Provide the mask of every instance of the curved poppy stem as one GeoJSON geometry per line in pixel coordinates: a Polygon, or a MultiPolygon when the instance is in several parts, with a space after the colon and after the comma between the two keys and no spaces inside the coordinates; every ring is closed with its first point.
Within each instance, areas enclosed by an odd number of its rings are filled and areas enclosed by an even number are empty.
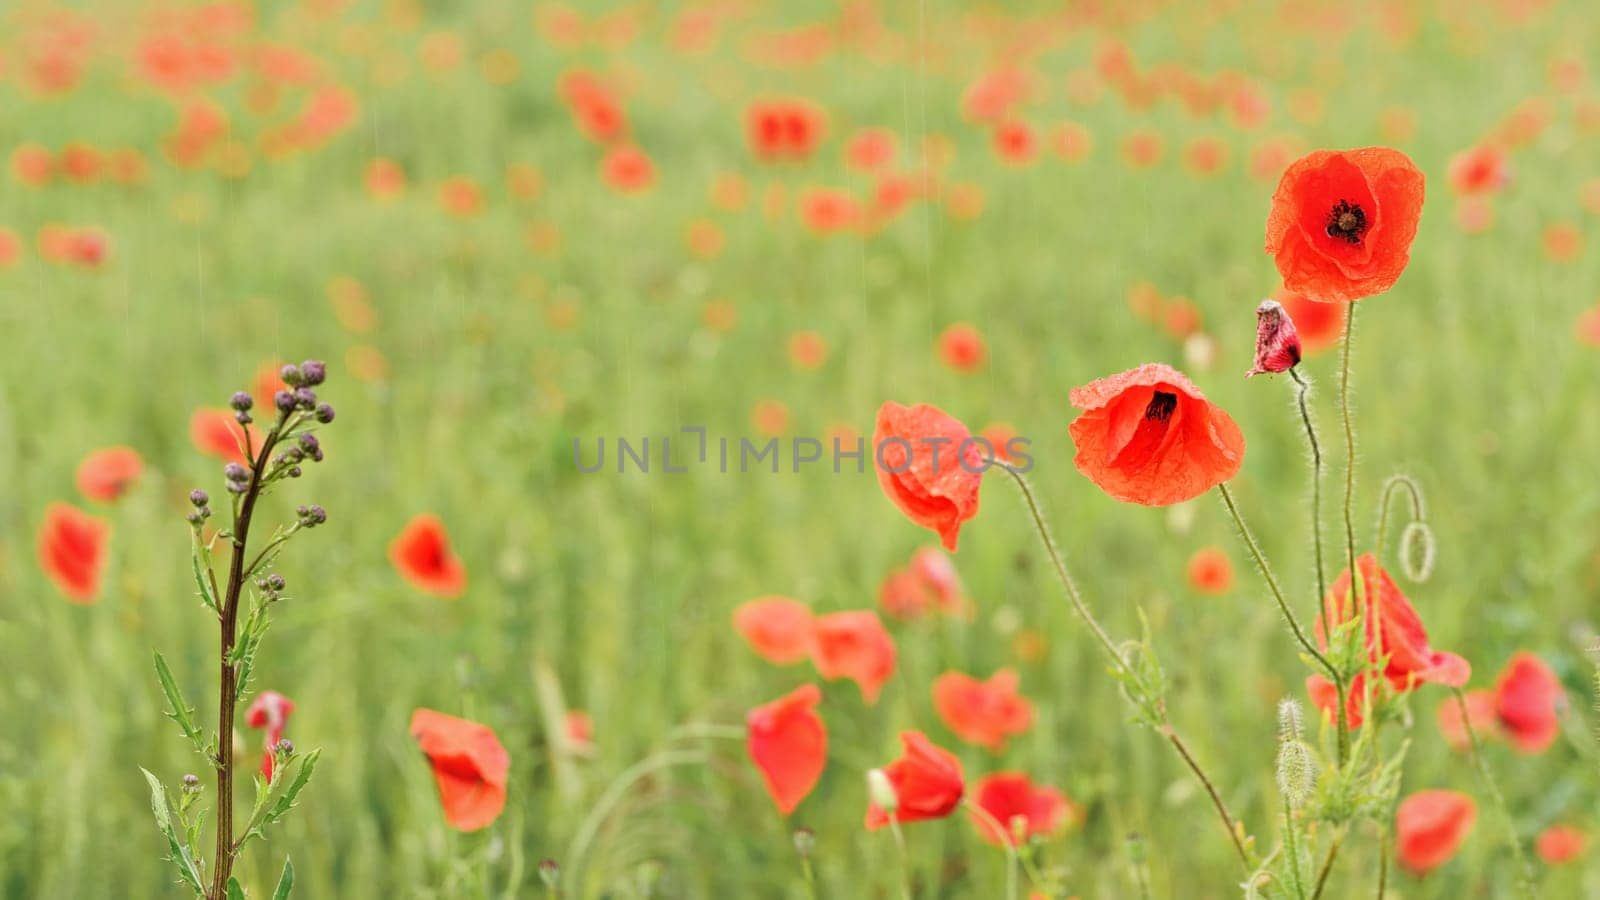
{"type": "Polygon", "coordinates": [[[1308,397],[1312,384],[1300,374],[1296,366],[1288,370],[1291,377],[1297,385],[1297,403],[1313,460],[1311,522],[1314,541],[1314,554],[1317,589],[1316,600],[1324,634],[1331,634],[1324,599],[1327,591],[1322,530],[1321,503],[1321,485],[1323,469],[1323,456],[1316,428],[1309,408],[1308,397]]]}
{"type": "Polygon", "coordinates": [[[566,854],[567,864],[573,877],[572,888],[575,895],[582,896],[589,847],[604,822],[634,784],[656,772],[677,766],[703,765],[708,759],[705,753],[694,751],[664,751],[643,759],[623,771],[607,788],[581,823],[566,854]]]}
{"type": "Polygon", "coordinates": [[[1376,553],[1381,564],[1384,551],[1390,510],[1394,494],[1403,488],[1409,495],[1413,521],[1426,522],[1425,506],[1420,486],[1409,476],[1402,474],[1394,474],[1387,479],[1380,494],[1379,515],[1376,537],[1376,553]]]}
{"type": "Polygon", "coordinates": [[[1307,636],[1289,606],[1275,575],[1256,540],[1241,514],[1226,483],[1217,485],[1222,499],[1278,605],[1281,612],[1302,648],[1326,670],[1331,677],[1338,678],[1338,673],[1329,661],[1307,636]]]}
{"type": "MultiPolygon", "coordinates": [[[[1072,580],[1057,548],[1029,483],[1017,469],[998,460],[995,464],[1011,475],[1025,499],[1037,533],[1043,543],[1074,610],[1090,628],[1106,651],[1118,672],[1126,676],[1126,684],[1133,686],[1140,683],[1109,636],[1088,609],[1072,580]]],[[[1158,730],[1173,745],[1190,769],[1206,789],[1247,873],[1252,869],[1249,855],[1243,844],[1239,829],[1214,786],[1166,717],[1164,705],[1157,703],[1161,710],[1158,730]]]]}
{"type": "Polygon", "coordinates": [[[1017,870],[1019,863],[1019,857],[1012,840],[1011,832],[990,813],[968,797],[963,799],[962,805],[966,807],[970,813],[994,829],[1007,856],[1005,900],[1015,900],[1017,893],[1017,870]]]}
{"type": "Polygon", "coordinates": [[[1511,811],[1482,751],[1482,745],[1471,722],[1463,691],[1458,686],[1452,689],[1478,772],[1490,794],[1507,832],[1507,838],[1519,870],[1519,890],[1525,896],[1534,897],[1535,876],[1519,840],[1511,811]]]}

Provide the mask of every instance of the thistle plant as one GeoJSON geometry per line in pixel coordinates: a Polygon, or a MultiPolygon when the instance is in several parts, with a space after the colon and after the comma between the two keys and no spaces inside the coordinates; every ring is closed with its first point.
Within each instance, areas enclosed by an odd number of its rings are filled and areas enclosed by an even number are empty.
{"type": "MultiPolygon", "coordinates": [[[[269,749],[270,763],[252,777],[254,794],[247,816],[236,823],[234,793],[237,765],[233,747],[236,710],[247,693],[274,607],[283,600],[289,583],[274,568],[280,552],[295,535],[325,523],[328,515],[320,505],[298,505],[293,521],[276,526],[268,539],[253,546],[251,538],[260,499],[286,481],[303,477],[304,468],[325,458],[316,431],[335,420],[334,407],[318,399],[315,389],[326,379],[326,367],[321,361],[310,360],[280,370],[285,387],[274,395],[271,425],[262,435],[252,428],[254,399],[246,392],[235,393],[229,402],[239,427],[240,462],[230,462],[223,469],[227,516],[224,528],[208,528],[214,515],[209,494],[198,488],[189,495],[192,570],[201,605],[215,618],[219,629],[219,683],[216,730],[207,735],[160,652],[155,653],[155,669],[173,719],[195,752],[215,771],[215,800],[209,805],[216,835],[208,858],[202,840],[207,816],[202,778],[194,774],[183,775],[175,806],[159,777],[142,769],[150,787],[153,810],[180,883],[204,900],[240,900],[246,893],[232,871],[247,845],[288,813],[313,775],[320,751],[300,752],[289,739],[277,739],[269,749]],[[213,557],[226,551],[226,581],[219,582],[213,557]]],[[[287,858],[272,898],[288,898],[294,882],[293,866],[287,858]]]]}

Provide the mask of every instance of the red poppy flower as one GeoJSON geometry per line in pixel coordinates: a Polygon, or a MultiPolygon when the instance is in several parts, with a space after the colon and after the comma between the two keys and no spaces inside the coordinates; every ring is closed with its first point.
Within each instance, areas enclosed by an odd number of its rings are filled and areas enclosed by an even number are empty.
{"type": "Polygon", "coordinates": [[[1586,311],[1579,316],[1575,323],[1575,334],[1580,343],[1595,347],[1600,348],[1600,307],[1586,311]]]}
{"type": "Polygon", "coordinates": [[[575,709],[567,711],[564,720],[564,730],[568,748],[574,753],[580,755],[593,755],[595,747],[593,740],[593,719],[587,712],[575,709]]]}
{"type": "Polygon", "coordinates": [[[655,180],[655,169],[651,158],[640,149],[629,145],[618,145],[608,152],[602,162],[602,176],[607,183],[620,192],[627,194],[642,192],[652,186],[655,180]]]}
{"type": "Polygon", "coordinates": [[[1467,196],[1493,192],[1503,185],[1507,178],[1505,151],[1497,145],[1486,143],[1468,149],[1452,158],[1448,168],[1448,175],[1451,186],[1456,193],[1467,196]]]}
{"type": "Polygon", "coordinates": [[[1056,832],[1077,816],[1077,810],[1061,791],[1051,787],[1034,784],[1026,774],[1018,772],[998,772],[985,777],[975,785],[975,802],[993,821],[973,813],[971,817],[983,840],[998,846],[1003,843],[1018,844],[1018,829],[1024,839],[1035,836],[1046,837],[1056,832]],[[1019,818],[1023,824],[1017,825],[1019,818]]]}
{"type": "Polygon", "coordinates": [[[134,449],[124,446],[117,446],[95,451],[87,456],[80,464],[76,473],[76,481],[79,491],[89,499],[104,502],[111,502],[119,498],[140,475],[143,465],[140,455],[134,449]]]}
{"type": "MultiPolygon", "coordinates": [[[[900,823],[939,818],[950,814],[959,804],[965,791],[964,775],[960,762],[952,753],[931,743],[923,733],[916,731],[904,731],[899,735],[904,749],[902,756],[881,769],[895,792],[896,804],[893,819],[900,823]]],[[[875,802],[868,806],[865,823],[870,831],[889,825],[890,815],[875,802]]]]}
{"type": "Polygon", "coordinates": [[[1244,437],[1232,419],[1219,408],[1213,406],[1183,374],[1163,364],[1149,364],[1075,388],[1070,395],[1072,405],[1086,411],[1069,425],[1077,450],[1074,462],[1078,470],[1116,500],[1151,506],[1166,506],[1188,500],[1233,477],[1241,466],[1245,449],[1244,437]]]}
{"type": "Polygon", "coordinates": [[[1535,845],[1536,852],[1542,861],[1549,865],[1560,865],[1571,861],[1582,855],[1586,847],[1587,839],[1586,834],[1576,827],[1558,824],[1548,827],[1538,835],[1535,845]]]}
{"type": "Polygon", "coordinates": [[[993,145],[995,153],[1004,162],[1015,165],[1021,165],[1031,162],[1037,154],[1037,141],[1032,127],[1025,122],[1012,121],[998,125],[993,131],[993,145]]]}
{"type": "Polygon", "coordinates": [[[986,359],[986,347],[982,335],[975,326],[967,323],[957,323],[950,326],[940,335],[938,343],[940,359],[949,367],[957,372],[968,373],[981,369],[986,359]]]}
{"type": "Polygon", "coordinates": [[[192,444],[202,453],[225,460],[244,464],[250,462],[245,458],[243,430],[249,429],[253,447],[259,449],[262,437],[254,427],[238,425],[233,411],[219,408],[203,408],[195,411],[191,416],[189,428],[192,444]]]}
{"type": "Polygon", "coordinates": [[[939,608],[948,613],[964,612],[968,602],[960,578],[950,557],[940,549],[930,546],[919,549],[912,557],[910,569],[933,594],[939,608]]]}
{"type": "Polygon", "coordinates": [[[888,401],[879,410],[872,444],[875,454],[874,467],[882,490],[914,523],[938,532],[946,549],[955,551],[961,525],[977,514],[982,476],[989,462],[983,449],[964,424],[935,407],[925,404],[907,407],[888,401]]]}
{"type": "Polygon", "coordinates": [[[447,823],[458,830],[473,831],[486,827],[500,815],[506,802],[506,787],[510,761],[508,754],[492,729],[484,725],[425,708],[414,710],[409,730],[430,761],[447,823]]]}
{"type": "Polygon", "coordinates": [[[41,565],[45,573],[69,600],[82,604],[92,603],[98,593],[111,527],[107,522],[64,503],[54,503],[47,507],[38,538],[38,552],[41,565]]]}
{"type": "Polygon", "coordinates": [[[1496,715],[1503,730],[1517,749],[1524,753],[1538,753],[1548,748],[1560,733],[1560,710],[1566,699],[1559,681],[1547,665],[1532,653],[1520,652],[1514,655],[1497,681],[1494,691],[1496,715]]]}
{"type": "Polygon", "coordinates": [[[1423,875],[1452,858],[1472,828],[1476,814],[1476,805],[1472,798],[1460,792],[1434,789],[1415,792],[1403,800],[1397,809],[1396,826],[1397,851],[1400,862],[1414,874],[1423,875]]]}
{"type": "Polygon", "coordinates": [[[0,228],[0,269],[6,269],[15,264],[20,257],[23,247],[22,241],[14,231],[4,228],[0,228]]]}
{"type": "Polygon", "coordinates": [[[1463,752],[1471,748],[1471,740],[1467,728],[1469,722],[1473,732],[1481,740],[1488,738],[1497,732],[1499,726],[1496,710],[1496,699],[1492,692],[1484,690],[1475,690],[1464,693],[1466,714],[1464,719],[1460,705],[1454,697],[1448,698],[1440,704],[1436,712],[1436,723],[1444,739],[1453,749],[1463,752]]]}
{"type": "Polygon", "coordinates": [[[809,607],[803,603],[786,597],[771,596],[759,598],[743,604],[734,611],[733,625],[756,653],[769,662],[780,666],[805,660],[810,651],[812,638],[812,614],[809,607]]]}
{"type": "Polygon", "coordinates": [[[1273,197],[1266,228],[1266,251],[1274,256],[1286,287],[1322,302],[1353,301],[1389,290],[1406,267],[1423,205],[1424,176],[1403,153],[1383,146],[1346,151],[1318,150],[1292,163],[1284,173],[1273,197]]]}
{"type": "Polygon", "coordinates": [[[1280,288],[1274,295],[1296,327],[1303,355],[1310,356],[1336,345],[1343,335],[1345,318],[1345,304],[1317,302],[1295,292],[1280,288]]]}
{"type": "Polygon", "coordinates": [[[768,791],[782,814],[788,815],[814,788],[826,765],[827,734],[824,724],[814,708],[821,700],[821,692],[815,685],[807,684],[780,698],[747,713],[747,750],[762,775],[768,791]]]}
{"type": "Polygon", "coordinates": [[[1254,365],[1244,376],[1248,378],[1256,374],[1277,373],[1288,371],[1300,362],[1302,353],[1300,341],[1294,320],[1278,301],[1268,299],[1261,302],[1256,311],[1258,324],[1254,365]]]}
{"type": "Polygon", "coordinates": [[[818,673],[827,680],[848,678],[856,682],[868,705],[875,703],[883,685],[892,676],[896,662],[896,649],[893,640],[875,613],[870,611],[845,611],[817,617],[813,623],[811,656],[818,673]]]}
{"type": "Polygon", "coordinates": [[[892,618],[904,621],[920,618],[931,610],[932,598],[926,590],[922,580],[910,567],[900,567],[891,571],[879,588],[879,606],[884,613],[892,618]]]}
{"type": "Polygon", "coordinates": [[[262,775],[270,782],[274,771],[274,747],[282,739],[288,718],[294,711],[295,705],[289,698],[277,692],[268,690],[258,695],[247,710],[246,725],[253,729],[265,729],[266,735],[264,755],[261,770],[262,775]]]}
{"type": "Polygon", "coordinates": [[[1017,692],[1018,676],[1013,669],[1001,669],[985,682],[956,671],[945,672],[934,681],[932,692],[935,710],[947,726],[963,741],[985,747],[996,753],[1003,751],[1006,738],[1026,733],[1033,724],[1033,706],[1017,692]]]}
{"type": "Polygon", "coordinates": [[[820,234],[838,233],[851,229],[862,221],[862,209],[854,196],[842,189],[822,187],[808,189],[799,199],[800,215],[807,227],[820,234]]]}
{"type": "MultiPolygon", "coordinates": [[[[1361,604],[1371,606],[1373,613],[1366,620],[1366,646],[1369,658],[1375,662],[1380,651],[1390,659],[1383,676],[1395,692],[1407,692],[1425,681],[1459,688],[1470,678],[1470,664],[1457,654],[1432,650],[1425,629],[1415,609],[1386,572],[1378,567],[1375,557],[1369,553],[1357,558],[1363,581],[1361,604]]],[[[1326,618],[1335,625],[1361,615],[1352,590],[1352,581],[1348,567],[1338,576],[1325,597],[1326,618]]],[[[1326,713],[1332,713],[1332,686],[1320,676],[1312,675],[1306,682],[1314,702],[1326,713]]],[[[1360,724],[1359,710],[1362,700],[1360,675],[1356,677],[1349,692],[1346,711],[1352,728],[1360,724]]],[[[1319,647],[1327,648],[1320,615],[1313,625],[1319,647]]]]}
{"type": "Polygon", "coordinates": [[[416,587],[428,593],[447,599],[459,597],[466,589],[468,575],[463,565],[451,550],[444,526],[438,518],[430,514],[421,514],[412,519],[389,546],[390,561],[402,575],[416,587]]]}
{"type": "Polygon", "coordinates": [[[1190,585],[1199,592],[1214,595],[1220,595],[1231,589],[1234,581],[1234,574],[1230,559],[1221,549],[1214,547],[1208,547],[1197,550],[1188,562],[1187,574],[1190,585]]]}

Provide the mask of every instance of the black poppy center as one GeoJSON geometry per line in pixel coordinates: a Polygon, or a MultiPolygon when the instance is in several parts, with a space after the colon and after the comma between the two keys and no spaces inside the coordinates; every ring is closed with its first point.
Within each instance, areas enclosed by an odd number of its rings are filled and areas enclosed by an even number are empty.
{"type": "Polygon", "coordinates": [[[1155,391],[1144,413],[1144,419],[1166,422],[1175,410],[1178,402],[1176,394],[1162,391],[1155,391]]]}
{"type": "Polygon", "coordinates": [[[1342,198],[1330,210],[1325,231],[1329,237],[1343,240],[1351,244],[1359,245],[1368,227],[1368,218],[1363,208],[1358,204],[1352,204],[1342,198]]]}

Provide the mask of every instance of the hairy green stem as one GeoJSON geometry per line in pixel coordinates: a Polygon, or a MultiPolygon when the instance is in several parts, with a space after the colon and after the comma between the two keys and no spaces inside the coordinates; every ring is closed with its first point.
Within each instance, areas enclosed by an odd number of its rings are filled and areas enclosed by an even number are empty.
{"type": "Polygon", "coordinates": [[[1220,483],[1218,489],[1224,503],[1280,609],[1301,647],[1327,671],[1330,676],[1337,678],[1339,674],[1329,661],[1307,636],[1288,604],[1275,575],[1258,543],[1242,516],[1226,483],[1220,483]]]}
{"type": "Polygon", "coordinates": [[[1533,887],[1535,880],[1533,871],[1521,845],[1510,809],[1482,751],[1482,746],[1471,720],[1463,691],[1458,686],[1452,689],[1469,743],[1476,767],[1503,821],[1507,838],[1519,871],[1519,889],[1524,896],[1534,896],[1533,887]]]}
{"type": "Polygon", "coordinates": [[[1300,869],[1300,861],[1295,838],[1295,825],[1289,798],[1285,795],[1283,802],[1286,848],[1291,879],[1291,884],[1298,900],[1305,900],[1305,892],[1300,869]]]}
{"type": "Polygon", "coordinates": [[[1322,529],[1321,500],[1321,487],[1323,468],[1323,456],[1317,431],[1309,409],[1308,399],[1311,383],[1300,374],[1298,368],[1291,368],[1288,373],[1298,386],[1297,403],[1313,460],[1311,514],[1317,591],[1316,601],[1324,634],[1331,634],[1324,598],[1327,590],[1322,529]]]}

